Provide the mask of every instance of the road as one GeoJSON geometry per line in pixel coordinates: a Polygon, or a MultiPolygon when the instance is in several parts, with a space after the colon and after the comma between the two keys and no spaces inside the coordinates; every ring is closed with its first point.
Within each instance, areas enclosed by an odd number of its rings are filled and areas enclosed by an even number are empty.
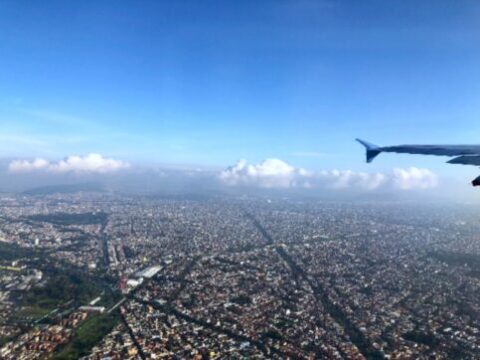
{"type": "Polygon", "coordinates": [[[100,237],[101,243],[102,241],[103,260],[105,268],[106,269],[108,270],[110,261],[109,262],[108,245],[108,234],[106,230],[106,227],[108,223],[108,216],[107,218],[102,224],[102,226],[100,232],[101,233],[100,237]]]}
{"type": "MultiPolygon", "coordinates": [[[[316,278],[315,280],[308,276],[305,270],[297,264],[293,258],[288,253],[283,246],[275,246],[276,251],[283,260],[287,263],[295,277],[300,277],[308,283],[314,294],[316,301],[320,303],[337,323],[342,326],[352,342],[359,350],[366,359],[385,359],[384,355],[373,347],[371,343],[358,328],[348,317],[341,307],[335,303],[330,299],[324,286],[316,278]]],[[[250,219],[264,237],[268,243],[273,244],[274,240],[268,232],[252,214],[246,212],[245,216],[250,219]]]]}

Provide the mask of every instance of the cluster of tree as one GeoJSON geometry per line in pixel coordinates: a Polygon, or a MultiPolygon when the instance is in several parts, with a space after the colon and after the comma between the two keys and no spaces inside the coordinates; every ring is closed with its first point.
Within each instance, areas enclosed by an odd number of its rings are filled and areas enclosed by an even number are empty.
{"type": "Polygon", "coordinates": [[[405,340],[412,341],[416,343],[423,344],[428,346],[431,348],[433,348],[438,345],[438,341],[435,337],[434,334],[427,332],[423,332],[417,329],[416,329],[403,334],[402,336],[405,340]]]}
{"type": "Polygon", "coordinates": [[[97,213],[66,213],[44,214],[40,214],[28,216],[29,220],[52,223],[52,224],[65,226],[72,225],[82,225],[103,224],[107,219],[108,215],[102,211],[97,213]]]}
{"type": "Polygon", "coordinates": [[[429,255],[433,258],[442,262],[455,266],[464,266],[466,263],[472,270],[480,271],[480,256],[476,254],[462,253],[458,253],[442,251],[432,252],[429,255]]]}
{"type": "Polygon", "coordinates": [[[73,269],[52,269],[50,273],[47,273],[48,279],[45,285],[32,288],[23,298],[22,305],[27,306],[38,306],[44,308],[51,308],[74,299],[77,303],[87,303],[102,291],[101,285],[87,274],[73,269]]]}
{"type": "Polygon", "coordinates": [[[37,251],[30,249],[22,248],[16,244],[0,241],[0,260],[9,261],[24,258],[30,258],[37,255],[37,251]]]}
{"type": "Polygon", "coordinates": [[[111,331],[120,320],[118,312],[113,312],[110,314],[94,315],[87,319],[77,330],[74,335],[73,339],[54,356],[53,359],[57,360],[78,359],[88,354],[91,348],[101,340],[106,335],[111,331]]]}

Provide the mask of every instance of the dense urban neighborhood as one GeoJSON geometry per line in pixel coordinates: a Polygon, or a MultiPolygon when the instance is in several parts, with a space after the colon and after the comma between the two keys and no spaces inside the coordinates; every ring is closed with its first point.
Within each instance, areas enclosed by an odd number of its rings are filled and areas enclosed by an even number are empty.
{"type": "Polygon", "coordinates": [[[0,359],[245,359],[441,359],[452,358],[475,359],[480,357],[480,224],[475,206],[382,202],[331,202],[310,199],[220,196],[193,198],[177,196],[133,196],[101,192],[0,194],[0,359]]]}

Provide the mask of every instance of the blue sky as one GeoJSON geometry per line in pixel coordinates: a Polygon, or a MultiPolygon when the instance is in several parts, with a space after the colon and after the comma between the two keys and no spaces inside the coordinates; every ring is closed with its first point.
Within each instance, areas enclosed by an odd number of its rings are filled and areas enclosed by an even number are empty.
{"type": "MultiPolygon", "coordinates": [[[[333,168],[378,171],[400,166],[428,167],[439,173],[451,174],[453,167],[443,163],[448,159],[381,155],[373,165],[365,165],[363,150],[352,140],[357,136],[382,145],[402,143],[480,143],[480,1],[305,1],[243,1],[0,1],[0,157],[42,157],[57,159],[70,155],[95,152],[134,163],[149,164],[183,164],[223,168],[243,157],[254,163],[272,157],[313,170],[333,168]]],[[[455,172],[461,175],[477,173],[477,169],[457,167],[455,172]]]]}

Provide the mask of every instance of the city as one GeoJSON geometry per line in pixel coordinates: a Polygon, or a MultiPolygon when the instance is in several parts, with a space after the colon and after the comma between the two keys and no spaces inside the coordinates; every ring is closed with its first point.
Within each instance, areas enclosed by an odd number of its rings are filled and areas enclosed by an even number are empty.
{"type": "Polygon", "coordinates": [[[436,359],[452,358],[473,359],[480,357],[480,307],[478,301],[480,258],[479,224],[474,206],[384,202],[337,202],[280,198],[215,196],[202,200],[185,197],[150,197],[93,192],[57,193],[39,195],[21,194],[2,194],[0,216],[1,261],[0,276],[0,359],[82,358],[89,359],[152,359],[189,358],[196,359],[245,358],[268,359],[436,359]]]}
{"type": "Polygon", "coordinates": [[[0,360],[271,360],[480,360],[480,110],[480,1],[428,0],[241,0],[169,0],[34,1],[0,0],[0,360]]]}

